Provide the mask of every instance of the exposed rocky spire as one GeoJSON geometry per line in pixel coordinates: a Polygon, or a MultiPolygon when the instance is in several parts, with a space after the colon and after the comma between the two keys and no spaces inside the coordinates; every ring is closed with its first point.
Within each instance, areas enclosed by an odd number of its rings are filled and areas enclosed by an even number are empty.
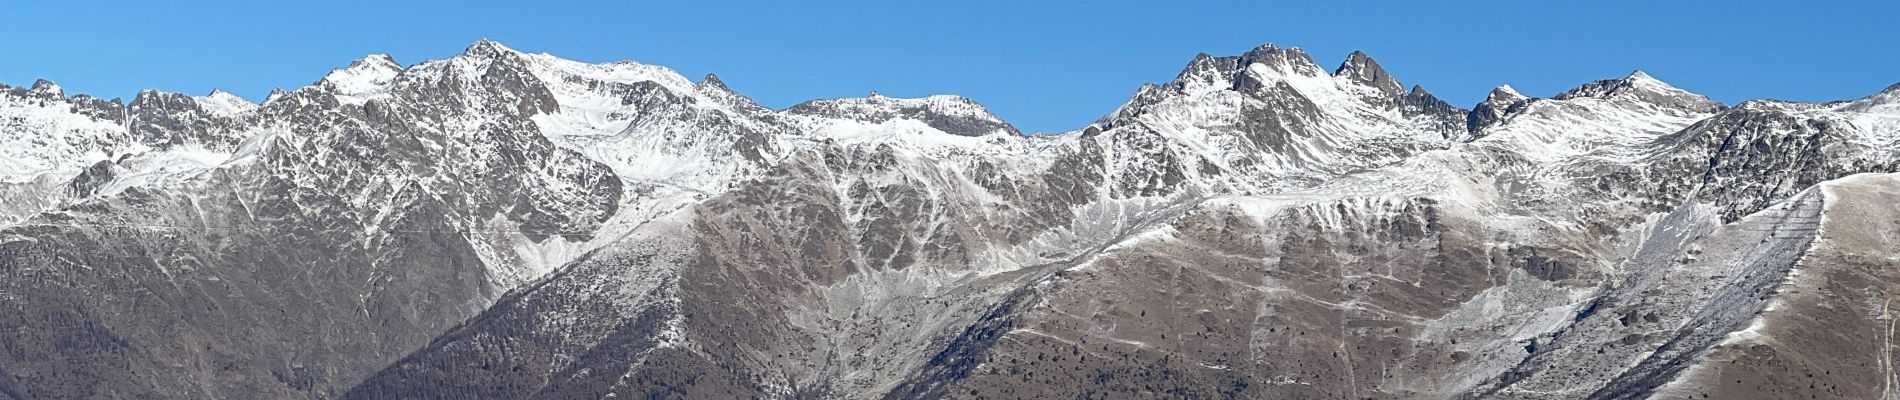
{"type": "Polygon", "coordinates": [[[1218,90],[1231,88],[1235,77],[1242,69],[1242,65],[1236,57],[1215,57],[1205,53],[1198,53],[1168,86],[1173,91],[1183,93],[1196,93],[1211,90],[1218,90]]]}
{"type": "Polygon", "coordinates": [[[65,95],[61,87],[51,81],[44,79],[38,79],[33,84],[30,90],[36,92],[50,95],[58,97],[64,97],[65,95]]]}
{"type": "Polygon", "coordinates": [[[268,104],[288,94],[287,91],[280,87],[274,87],[261,104],[268,104]]]}
{"type": "Polygon", "coordinates": [[[1337,77],[1343,77],[1357,83],[1373,87],[1389,94],[1398,94],[1403,92],[1403,86],[1393,78],[1374,60],[1361,51],[1354,51],[1348,57],[1332,74],[1337,77]]]}
{"type": "Polygon", "coordinates": [[[189,96],[183,94],[166,92],[154,89],[143,89],[138,92],[130,104],[130,107],[137,108],[154,108],[189,105],[194,103],[188,102],[189,96]]]}
{"type": "Polygon", "coordinates": [[[1501,85],[1489,93],[1484,103],[1506,104],[1530,99],[1523,95],[1517,91],[1511,85],[1501,85]]]}
{"type": "Polygon", "coordinates": [[[731,89],[716,74],[708,73],[698,82],[694,84],[694,89],[700,93],[707,96],[714,101],[743,112],[756,113],[769,113],[773,111],[758,104],[750,98],[731,89]]]}
{"type": "Polygon", "coordinates": [[[519,54],[519,52],[513,49],[491,40],[483,38],[466,47],[462,54],[466,56],[481,57],[492,57],[507,54],[519,54]]]}
{"type": "Polygon", "coordinates": [[[1491,91],[1486,100],[1482,101],[1467,114],[1467,129],[1474,137],[1484,129],[1497,124],[1527,106],[1532,99],[1521,94],[1509,85],[1502,85],[1491,91]]]}
{"type": "Polygon", "coordinates": [[[1262,64],[1272,69],[1288,73],[1295,73],[1303,75],[1316,76],[1325,72],[1304,51],[1298,48],[1282,48],[1270,43],[1254,48],[1241,56],[1241,64],[1243,68],[1253,64],[1262,64]]]}
{"type": "Polygon", "coordinates": [[[1430,129],[1439,133],[1448,139],[1459,137],[1464,124],[1463,120],[1468,113],[1466,110],[1452,105],[1427,91],[1420,85],[1413,85],[1409,92],[1404,92],[1396,96],[1395,104],[1400,112],[1410,118],[1429,116],[1426,120],[1435,121],[1435,126],[1430,129]]]}
{"type": "Polygon", "coordinates": [[[1243,54],[1242,59],[1249,63],[1282,63],[1292,65],[1306,65],[1317,66],[1310,57],[1301,49],[1296,47],[1290,48],[1281,48],[1271,42],[1257,47],[1243,54]]]}
{"type": "Polygon", "coordinates": [[[720,80],[718,76],[712,73],[707,73],[697,85],[702,88],[715,88],[724,91],[731,91],[722,80],[720,80]]]}

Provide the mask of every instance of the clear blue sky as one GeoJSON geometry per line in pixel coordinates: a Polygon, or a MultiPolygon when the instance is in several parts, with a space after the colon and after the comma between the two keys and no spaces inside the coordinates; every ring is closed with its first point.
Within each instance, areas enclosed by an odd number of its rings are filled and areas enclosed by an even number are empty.
{"type": "Polygon", "coordinates": [[[1635,69],[1728,103],[1760,97],[1812,101],[1858,98],[1900,81],[1900,2],[1755,2],[1747,1],[1623,2],[1462,2],[1336,1],[1267,2],[1121,1],[770,2],[740,3],[627,1],[611,5],[561,1],[148,2],[52,1],[6,5],[9,16],[0,25],[0,82],[21,86],[45,76],[73,92],[128,99],[142,87],[201,94],[220,87],[256,101],[274,87],[300,87],[368,53],[389,53],[404,64],[451,56],[478,38],[491,38],[515,48],[587,61],[633,60],[669,66],[694,79],[709,72],[770,107],[785,107],[806,99],[864,95],[873,89],[897,97],[950,92],[972,97],[1027,131],[1061,131],[1080,127],[1120,105],[1140,83],[1169,80],[1195,53],[1236,54],[1267,42],[1304,49],[1329,69],[1353,49],[1365,50],[1407,85],[1418,83],[1456,105],[1471,106],[1495,85],[1508,83],[1531,95],[1546,96],[1587,81],[1622,76],[1635,69]]]}

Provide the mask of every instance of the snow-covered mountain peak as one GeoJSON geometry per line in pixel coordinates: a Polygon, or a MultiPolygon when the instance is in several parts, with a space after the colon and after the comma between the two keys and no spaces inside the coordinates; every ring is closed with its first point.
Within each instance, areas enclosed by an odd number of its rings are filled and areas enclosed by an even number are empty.
{"type": "Polygon", "coordinates": [[[1882,107],[1891,110],[1900,110],[1900,82],[1889,86],[1880,92],[1870,96],[1849,102],[1860,107],[1882,107]]]}
{"type": "Polygon", "coordinates": [[[1184,94],[1196,94],[1210,91],[1231,89],[1233,85],[1233,78],[1243,66],[1238,58],[1232,57],[1215,57],[1205,53],[1198,53],[1167,86],[1172,91],[1184,94]]]}
{"type": "Polygon", "coordinates": [[[1243,54],[1241,60],[1244,66],[1260,65],[1272,70],[1280,72],[1308,76],[1321,76],[1327,73],[1308,55],[1299,47],[1282,48],[1270,43],[1257,47],[1243,54]]]}
{"type": "Polygon", "coordinates": [[[202,109],[215,115],[230,116],[237,115],[255,109],[258,105],[229,92],[219,89],[215,89],[205,96],[194,96],[193,98],[202,109]]]}
{"type": "Polygon", "coordinates": [[[269,104],[281,98],[289,93],[289,92],[280,87],[274,87],[262,102],[258,103],[261,105],[269,104]]]}
{"type": "Polygon", "coordinates": [[[518,55],[522,53],[495,41],[484,38],[478,40],[466,47],[462,55],[466,56],[481,57],[492,57],[504,54],[513,54],[518,55]]]}
{"type": "Polygon", "coordinates": [[[1489,93],[1485,102],[1488,103],[1510,103],[1519,101],[1528,100],[1529,98],[1519,92],[1513,87],[1507,84],[1499,86],[1489,93]]]}
{"type": "Polygon", "coordinates": [[[228,92],[217,91],[201,96],[147,89],[142,90],[124,110],[126,117],[125,123],[132,138],[142,144],[162,149],[188,144],[223,150],[235,145],[248,135],[235,128],[233,118],[258,107],[228,92]]]}
{"type": "Polygon", "coordinates": [[[1858,130],[1858,139],[1884,147],[1900,145],[1900,84],[1895,84],[1878,93],[1858,99],[1821,105],[1809,103],[1776,103],[1764,108],[1774,108],[1808,116],[1831,120],[1843,120],[1858,130]]]}
{"type": "Polygon", "coordinates": [[[953,95],[933,95],[921,98],[896,98],[874,93],[867,97],[811,100],[786,108],[785,113],[793,115],[848,120],[876,124],[886,123],[895,120],[911,120],[942,132],[957,136],[974,137],[1002,134],[1021,135],[1018,130],[971,99],[953,95]]]}
{"type": "MultiPolygon", "coordinates": [[[[121,103],[103,101],[81,94],[69,98],[63,97],[57,85],[43,79],[26,89],[0,85],[0,188],[18,190],[7,185],[34,181],[44,175],[64,179],[85,166],[141,146],[128,140],[124,118],[125,109],[121,103]]],[[[0,192],[0,224],[6,223],[13,214],[8,212],[10,198],[0,192]]]]}
{"type": "Polygon", "coordinates": [[[403,67],[386,54],[373,54],[352,62],[347,67],[335,69],[316,84],[330,89],[340,101],[349,104],[361,104],[371,99],[387,95],[390,84],[404,71],[403,67]]]}
{"type": "Polygon", "coordinates": [[[739,113],[751,115],[760,115],[772,113],[773,111],[759,104],[752,99],[731,89],[716,74],[708,73],[698,82],[694,84],[694,91],[703,98],[711,101],[717,105],[739,113]]]}
{"type": "Polygon", "coordinates": [[[1189,187],[1223,191],[1252,191],[1301,186],[1349,171],[1390,164],[1420,152],[1449,147],[1452,139],[1463,135],[1465,111],[1437,99],[1419,86],[1408,92],[1363,52],[1349,57],[1336,72],[1323,69],[1301,50],[1266,44],[1238,56],[1197,55],[1172,82],[1162,85],[1144,85],[1128,102],[1078,135],[1085,137],[1105,137],[1118,160],[1110,163],[1132,165],[1117,173],[1129,175],[1113,191],[1144,196],[1189,187]],[[1171,177],[1153,181],[1143,176],[1171,177]]]}
{"type": "Polygon", "coordinates": [[[1377,62],[1361,51],[1353,51],[1348,57],[1332,74],[1337,77],[1341,77],[1363,85],[1371,86],[1389,94],[1398,94],[1403,92],[1403,85],[1387,73],[1377,62]]]}
{"type": "MultiPolygon", "coordinates": [[[[1650,92],[1674,95],[1682,95],[1707,100],[1707,98],[1698,94],[1693,93],[1662,81],[1652,76],[1641,70],[1636,70],[1624,79],[1630,86],[1639,90],[1650,92]]],[[[1707,103],[1719,105],[1720,104],[1708,99],[1707,103]]]]}
{"type": "Polygon", "coordinates": [[[154,107],[157,103],[174,98],[183,97],[190,97],[179,93],[166,92],[156,89],[142,89],[137,92],[128,106],[132,108],[147,108],[154,107]]]}
{"type": "MultiPolygon", "coordinates": [[[[1327,72],[1313,62],[1311,58],[1298,48],[1282,48],[1270,43],[1255,48],[1239,56],[1228,56],[1218,57],[1203,53],[1197,54],[1166,88],[1173,93],[1193,96],[1216,91],[1231,90],[1244,90],[1249,82],[1292,80],[1313,80],[1310,78],[1330,78],[1327,72]]],[[[1402,93],[1402,87],[1390,93],[1402,93]]]]}
{"type": "Polygon", "coordinates": [[[746,108],[757,108],[761,111],[770,111],[758,105],[749,98],[733,90],[722,80],[714,74],[708,73],[697,82],[692,84],[692,91],[702,96],[709,97],[720,102],[729,107],[746,108]]]}
{"type": "Polygon", "coordinates": [[[669,125],[674,117],[693,119],[720,119],[717,115],[752,115],[771,112],[747,98],[726,88],[722,80],[709,76],[697,84],[671,68],[625,60],[605,63],[591,63],[567,59],[544,53],[530,53],[521,55],[522,65],[540,84],[544,85],[559,106],[557,111],[534,118],[545,133],[557,137],[603,137],[629,134],[637,131],[671,137],[671,131],[686,128],[669,125]]]}
{"type": "Polygon", "coordinates": [[[376,53],[367,55],[363,58],[352,62],[352,66],[361,65],[373,65],[381,68],[398,70],[403,69],[402,65],[395,60],[392,56],[386,53],[376,53]]]}
{"type": "MultiPolygon", "coordinates": [[[[647,64],[626,60],[604,63],[590,63],[562,58],[546,53],[525,54],[534,73],[544,81],[556,86],[568,81],[594,81],[621,84],[632,84],[640,82],[651,82],[683,94],[695,93],[695,83],[676,71],[663,66],[647,64]]],[[[719,86],[724,86],[722,81],[719,86]]]]}
{"type": "Polygon", "coordinates": [[[1670,85],[1641,71],[1636,71],[1623,78],[1595,81],[1564,92],[1548,100],[1529,100],[1480,106],[1468,123],[1481,145],[1507,147],[1531,160],[1552,161],[1591,154],[1607,159],[1631,160],[1646,153],[1644,145],[1663,135],[1672,133],[1727,108],[1721,103],[1670,85]]]}
{"type": "MultiPolygon", "coordinates": [[[[1145,86],[1125,104],[1096,123],[1100,129],[1109,129],[1122,124],[1154,107],[1171,102],[1206,103],[1190,107],[1205,109],[1199,114],[1206,114],[1216,108],[1234,106],[1231,95],[1252,98],[1277,111],[1304,114],[1336,113],[1342,120],[1333,121],[1341,128],[1354,125],[1373,126],[1410,125],[1415,122],[1433,125],[1449,125],[1452,131],[1461,130],[1457,121],[1442,123],[1436,120],[1456,120],[1464,117],[1463,111],[1444,103],[1418,87],[1408,93],[1401,84],[1364,52],[1354,52],[1334,71],[1323,70],[1300,48],[1283,48],[1267,43],[1238,56],[1217,57],[1198,53],[1174,80],[1162,86],[1145,86]],[[1367,118],[1384,121],[1358,121],[1367,118]]],[[[1417,126],[1405,129],[1438,131],[1440,126],[1417,126]]]]}
{"type": "Polygon", "coordinates": [[[1674,86],[1655,78],[1640,69],[1623,78],[1603,80],[1585,84],[1562,93],[1552,98],[1558,100],[1566,100],[1586,98],[1617,99],[1647,103],[1662,107],[1692,112],[1713,112],[1726,108],[1722,104],[1706,97],[1674,86]]]}
{"type": "Polygon", "coordinates": [[[31,91],[49,95],[56,97],[66,97],[62,87],[55,83],[46,79],[37,79],[30,88],[31,91]]]}
{"type": "Polygon", "coordinates": [[[425,61],[407,69],[416,72],[423,78],[428,79],[447,73],[459,75],[465,78],[474,78],[484,73],[492,66],[499,64],[522,67],[532,63],[531,59],[541,56],[554,58],[545,54],[532,54],[519,51],[489,39],[480,39],[466,47],[462,53],[445,59],[425,61]]]}
{"type": "MultiPolygon", "coordinates": [[[[1404,87],[1375,61],[1362,52],[1354,52],[1336,69],[1330,72],[1323,69],[1299,48],[1281,48],[1271,43],[1254,48],[1240,56],[1217,57],[1198,53],[1176,78],[1165,86],[1166,92],[1176,95],[1196,96],[1217,91],[1231,91],[1250,93],[1281,92],[1275,87],[1283,82],[1311,101],[1321,103],[1349,100],[1381,102],[1383,98],[1406,95],[1404,87]]],[[[1162,94],[1146,89],[1114,115],[1122,115],[1159,100],[1162,94]]]]}

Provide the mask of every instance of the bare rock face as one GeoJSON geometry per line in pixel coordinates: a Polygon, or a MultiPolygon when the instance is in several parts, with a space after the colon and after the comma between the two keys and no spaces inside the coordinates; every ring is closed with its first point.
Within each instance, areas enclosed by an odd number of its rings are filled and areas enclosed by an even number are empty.
{"type": "Polygon", "coordinates": [[[1885,294],[1895,287],[1891,202],[1900,192],[1900,89],[1835,104],[1754,101],[1730,107],[1639,73],[1536,99],[1503,87],[1468,112],[1401,82],[1362,52],[1327,72],[1301,50],[1265,45],[1237,57],[1196,56],[1173,81],[1142,86],[1125,105],[1075,133],[1027,138],[968,98],[948,96],[814,100],[781,111],[761,107],[712,75],[694,82],[662,67],[627,62],[585,64],[481,41],[454,57],[407,66],[376,54],[256,105],[219,91],[203,97],[146,91],[128,105],[66,94],[51,82],[0,90],[0,151],[18,161],[0,166],[0,394],[15,398],[1474,398],[1524,399],[1877,397],[1890,387],[1891,325],[1885,294]]]}

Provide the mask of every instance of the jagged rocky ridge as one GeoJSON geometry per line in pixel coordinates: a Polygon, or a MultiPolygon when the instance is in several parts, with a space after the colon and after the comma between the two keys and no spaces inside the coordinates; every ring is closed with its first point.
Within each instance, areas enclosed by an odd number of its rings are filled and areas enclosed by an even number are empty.
{"type": "Polygon", "coordinates": [[[197,97],[148,90],[129,103],[67,95],[51,82],[0,90],[0,272],[0,395],[15,398],[548,398],[657,397],[978,398],[1077,397],[1409,398],[1876,397],[1892,391],[1890,292],[1900,223],[1887,208],[1900,186],[1900,85],[1864,99],[1824,104],[1756,101],[1729,107],[1638,73],[1535,99],[1504,86],[1469,112],[1402,84],[1363,52],[1328,71],[1298,49],[1263,46],[1236,57],[1196,56],[1174,81],[1144,86],[1123,106],[1075,133],[1028,137],[963,97],[820,99],[779,111],[761,107],[710,75],[696,83],[662,67],[632,63],[584,64],[479,41],[459,56],[405,67],[383,54],[356,61],[307,87],[277,92],[255,106],[224,92],[197,97]]]}

